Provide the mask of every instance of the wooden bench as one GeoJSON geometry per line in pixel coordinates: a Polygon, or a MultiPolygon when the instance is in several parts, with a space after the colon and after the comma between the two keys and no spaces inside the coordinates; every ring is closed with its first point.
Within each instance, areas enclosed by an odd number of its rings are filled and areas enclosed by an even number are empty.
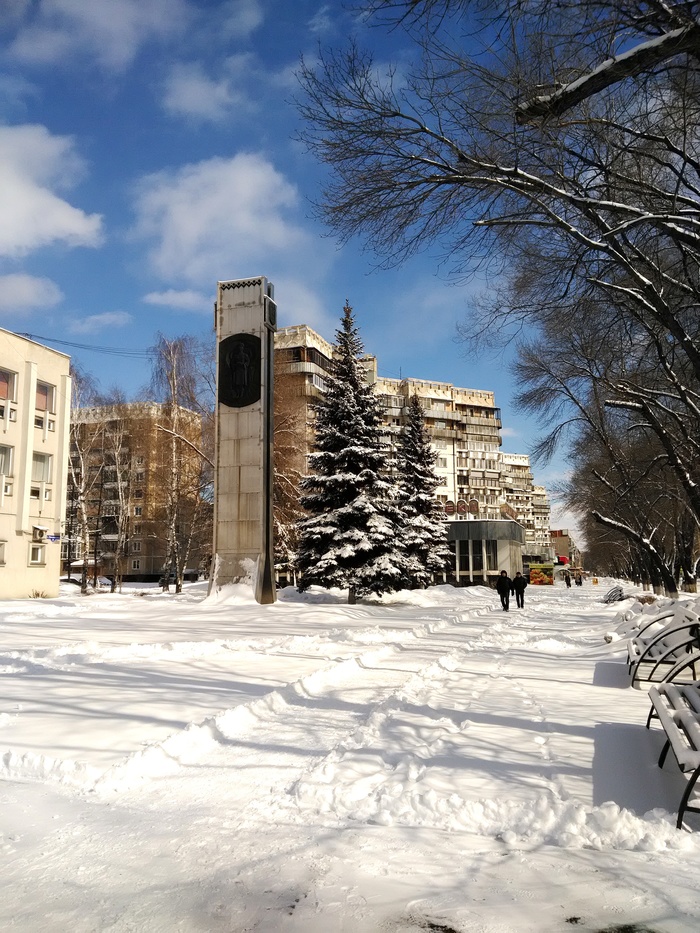
{"type": "Polygon", "coordinates": [[[688,811],[700,813],[700,807],[689,803],[693,791],[700,774],[700,681],[687,684],[681,684],[669,682],[652,687],[649,691],[651,706],[646,725],[649,730],[652,719],[658,719],[666,735],[666,740],[658,760],[658,766],[663,767],[669,748],[671,748],[682,773],[691,773],[679,807],[676,828],[681,829],[684,815],[688,811]]]}
{"type": "Polygon", "coordinates": [[[696,664],[700,667],[700,616],[688,609],[677,608],[656,616],[639,629],[627,642],[628,668],[633,686],[637,687],[642,682],[660,682],[677,679],[684,670],[690,669],[694,681],[697,677],[696,664]]]}

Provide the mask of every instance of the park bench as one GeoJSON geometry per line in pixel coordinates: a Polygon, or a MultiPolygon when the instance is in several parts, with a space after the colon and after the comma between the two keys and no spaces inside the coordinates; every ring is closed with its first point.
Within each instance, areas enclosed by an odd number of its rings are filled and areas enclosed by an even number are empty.
{"type": "Polygon", "coordinates": [[[641,682],[658,682],[676,680],[688,668],[694,681],[697,677],[696,664],[700,669],[700,616],[688,609],[678,607],[654,617],[639,629],[627,642],[628,660],[628,669],[633,687],[638,687],[641,682]]]}
{"type": "Polygon", "coordinates": [[[624,595],[622,586],[616,585],[609,590],[603,597],[603,602],[607,604],[624,600],[624,595]]]}
{"type": "Polygon", "coordinates": [[[700,814],[700,807],[689,803],[697,781],[700,776],[700,682],[683,684],[666,682],[653,687],[649,691],[651,706],[646,725],[649,730],[652,719],[658,719],[666,735],[666,739],[658,761],[658,767],[663,768],[670,747],[682,773],[690,775],[679,805],[676,827],[681,830],[684,815],[688,810],[700,814]]]}

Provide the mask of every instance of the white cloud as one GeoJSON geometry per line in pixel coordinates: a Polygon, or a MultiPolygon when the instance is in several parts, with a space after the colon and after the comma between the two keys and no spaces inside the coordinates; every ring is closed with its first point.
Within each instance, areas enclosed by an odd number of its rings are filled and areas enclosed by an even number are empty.
{"type": "Polygon", "coordinates": [[[36,125],[0,126],[0,202],[2,206],[2,222],[0,226],[0,256],[17,257],[43,246],[58,242],[71,246],[98,246],[102,241],[101,218],[98,214],[87,214],[57,195],[53,189],[59,190],[71,187],[83,173],[83,164],[75,152],[71,137],[53,136],[45,127],[36,125]]]}
{"type": "Polygon", "coordinates": [[[323,4],[308,22],[310,31],[314,34],[322,34],[327,33],[333,30],[334,26],[331,14],[331,7],[327,4],[323,4]]]}
{"type": "Polygon", "coordinates": [[[154,38],[159,39],[181,31],[191,19],[194,12],[186,0],[39,0],[34,4],[26,4],[19,30],[10,48],[11,55],[23,61],[35,64],[61,63],[79,53],[88,53],[109,69],[122,69],[131,62],[142,45],[154,38]]]}
{"type": "Polygon", "coordinates": [[[581,548],[585,547],[585,538],[580,527],[580,518],[576,514],[571,512],[564,508],[553,505],[550,518],[550,528],[558,530],[568,530],[577,546],[581,548]]]}
{"type": "Polygon", "coordinates": [[[75,319],[69,322],[68,327],[69,332],[73,334],[92,335],[106,330],[123,327],[131,323],[133,319],[129,313],[125,312],[105,312],[103,313],[89,316],[78,320],[75,319]]]}
{"type": "Polygon", "coordinates": [[[261,25],[264,19],[261,0],[227,0],[222,6],[221,12],[222,20],[220,28],[221,32],[231,38],[246,38],[261,25]]]}
{"type": "Polygon", "coordinates": [[[195,63],[175,65],[165,82],[163,106],[170,113],[200,120],[218,123],[227,119],[232,109],[246,105],[245,97],[233,87],[233,83],[230,77],[224,76],[213,79],[207,76],[200,65],[195,63]]]}
{"type": "Polygon", "coordinates": [[[328,339],[332,339],[338,324],[338,315],[331,314],[321,298],[308,283],[292,276],[274,277],[275,296],[278,307],[278,324],[280,328],[293,325],[306,324],[328,339]]]}
{"type": "Polygon", "coordinates": [[[14,110],[23,112],[26,108],[27,99],[38,95],[39,91],[38,87],[22,76],[0,73],[0,114],[10,115],[14,110]]]}
{"type": "Polygon", "coordinates": [[[34,276],[27,274],[17,273],[0,276],[0,314],[11,313],[19,313],[36,309],[53,307],[62,300],[63,294],[56,284],[47,278],[34,276]]]}
{"type": "Polygon", "coordinates": [[[512,428],[506,427],[501,427],[501,435],[504,437],[520,437],[520,432],[512,428]]]}
{"type": "Polygon", "coordinates": [[[300,199],[296,188],[261,154],[240,153],[231,158],[216,158],[185,166],[176,171],[158,173],[145,177],[137,189],[135,207],[137,220],[134,231],[135,236],[153,242],[149,257],[153,270],[164,280],[182,281],[198,285],[246,275],[266,274],[272,265],[288,264],[297,267],[306,253],[311,263],[311,240],[293,217],[300,199]]]}
{"type": "Polygon", "coordinates": [[[181,290],[169,289],[162,292],[152,292],[145,295],[142,299],[145,303],[172,308],[179,311],[212,312],[214,301],[214,296],[191,290],[181,290]]]}

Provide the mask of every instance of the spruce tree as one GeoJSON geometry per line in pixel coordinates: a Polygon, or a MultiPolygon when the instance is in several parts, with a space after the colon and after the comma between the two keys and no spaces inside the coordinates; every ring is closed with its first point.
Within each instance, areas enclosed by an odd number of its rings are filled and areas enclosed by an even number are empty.
{"type": "Polygon", "coordinates": [[[397,501],[407,572],[413,588],[426,588],[433,580],[434,575],[443,573],[447,569],[450,553],[447,544],[447,525],[441,518],[434,492],[441,483],[435,472],[436,455],[431,446],[430,439],[425,426],[424,412],[415,392],[409,403],[407,424],[398,441],[396,467],[398,475],[397,501]]]}
{"type": "Polygon", "coordinates": [[[296,563],[300,576],[299,591],[313,586],[349,588],[349,602],[369,593],[380,594],[401,588],[406,581],[395,518],[394,486],[384,472],[387,454],[381,442],[381,409],[371,386],[366,383],[359,360],[363,347],[354,323],[352,308],[346,302],[340,327],[336,333],[335,354],[327,391],[316,407],[315,451],[311,456],[311,473],[301,481],[301,503],[308,516],[299,523],[299,544],[296,563]]]}

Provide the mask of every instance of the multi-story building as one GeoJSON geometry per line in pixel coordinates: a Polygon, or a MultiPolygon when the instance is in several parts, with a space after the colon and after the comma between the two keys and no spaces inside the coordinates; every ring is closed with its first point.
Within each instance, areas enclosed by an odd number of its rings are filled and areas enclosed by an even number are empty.
{"type": "Polygon", "coordinates": [[[581,553],[574,540],[569,529],[552,529],[551,534],[552,544],[557,561],[574,566],[581,566],[581,553]]]}
{"type": "Polygon", "coordinates": [[[390,379],[376,376],[376,359],[372,358],[374,366],[372,377],[376,393],[383,407],[388,442],[392,444],[405,423],[406,411],[412,396],[417,395],[425,413],[425,424],[437,454],[436,471],[442,482],[437,491],[438,499],[445,504],[448,517],[477,517],[496,520],[501,518],[499,497],[501,468],[498,455],[501,439],[500,433],[501,425],[500,411],[496,406],[493,392],[460,388],[449,383],[410,379],[390,379]]]}
{"type": "MultiPolygon", "coordinates": [[[[442,482],[436,492],[450,524],[449,537],[455,553],[454,579],[458,582],[484,580],[504,569],[512,573],[522,568],[522,555],[540,555],[546,544],[549,508],[544,487],[535,495],[529,456],[501,453],[501,414],[492,391],[456,387],[449,383],[408,378],[398,379],[379,377],[376,357],[368,355],[362,360],[368,382],[374,386],[384,412],[385,441],[392,448],[405,422],[411,397],[417,395],[425,412],[425,423],[436,453],[436,472],[442,482]]],[[[299,397],[305,426],[302,460],[313,444],[312,409],[314,400],[322,395],[334,348],[307,326],[297,326],[279,331],[275,342],[279,372],[292,381],[291,390],[285,382],[284,395],[299,397]]]]}
{"type": "Polygon", "coordinates": [[[555,556],[552,544],[552,534],[550,529],[551,509],[546,489],[543,485],[534,484],[532,501],[534,526],[533,540],[527,552],[532,556],[539,558],[540,562],[546,562],[553,561],[555,556]]]}
{"type": "Polygon", "coordinates": [[[60,540],[66,505],[66,476],[69,438],[70,394],[69,356],[0,328],[0,522],[0,598],[23,598],[37,595],[58,596],[60,573],[60,540]]]}
{"type": "Polygon", "coordinates": [[[294,474],[303,475],[307,470],[307,457],[313,446],[314,435],[313,422],[313,404],[326,390],[326,378],[332,366],[333,346],[305,324],[279,329],[275,335],[275,451],[282,451],[287,466],[294,474]],[[291,425],[293,436],[290,440],[286,427],[291,425]],[[285,431],[285,435],[280,438],[279,431],[285,431]]]}
{"type": "Polygon", "coordinates": [[[155,581],[175,568],[166,567],[168,531],[173,516],[173,533],[178,536],[180,551],[188,576],[194,575],[211,550],[211,506],[201,494],[201,459],[195,449],[201,445],[201,417],[196,413],[180,407],[176,409],[176,431],[170,405],[147,402],[85,408],[75,411],[71,449],[73,472],[69,480],[66,534],[63,549],[64,564],[76,573],[86,561],[92,573],[111,577],[120,569],[122,579],[136,581],[155,581]],[[85,555],[83,527],[80,515],[81,497],[86,503],[88,541],[85,555]],[[178,442],[176,435],[184,437],[187,442],[178,442]],[[178,445],[174,456],[173,443],[178,445]]]}

